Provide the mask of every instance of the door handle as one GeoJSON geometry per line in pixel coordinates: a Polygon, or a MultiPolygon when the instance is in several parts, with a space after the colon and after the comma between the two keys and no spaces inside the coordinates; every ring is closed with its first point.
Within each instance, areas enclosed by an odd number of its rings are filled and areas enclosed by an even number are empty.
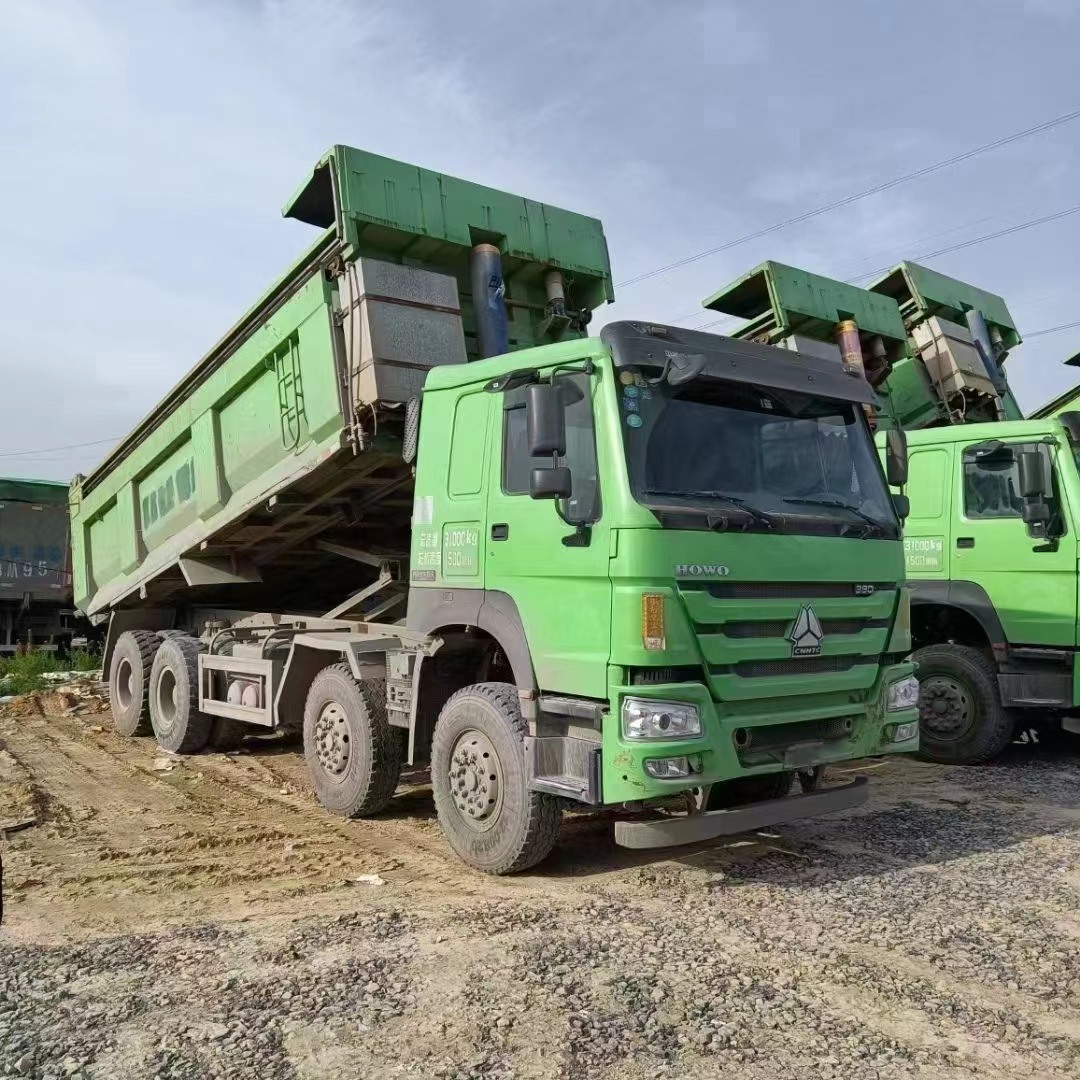
{"type": "Polygon", "coordinates": [[[509,525],[506,523],[498,523],[491,526],[490,534],[493,541],[500,541],[507,540],[509,535],[509,525]]]}
{"type": "Polygon", "coordinates": [[[975,544],[975,539],[972,537],[958,537],[956,540],[956,547],[959,549],[967,549],[974,548],[975,544]]]}

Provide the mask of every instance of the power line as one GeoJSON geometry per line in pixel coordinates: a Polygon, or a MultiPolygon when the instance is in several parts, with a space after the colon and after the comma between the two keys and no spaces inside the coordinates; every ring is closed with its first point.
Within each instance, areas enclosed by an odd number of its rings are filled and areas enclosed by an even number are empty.
{"type": "Polygon", "coordinates": [[[70,445],[26,450],[8,450],[0,451],[0,457],[24,457],[39,454],[44,454],[109,444],[114,444],[119,441],[118,437],[70,445]]]}
{"type": "Polygon", "coordinates": [[[1023,335],[1024,341],[1034,337],[1053,334],[1062,331],[1080,327],[1080,321],[1075,321],[1028,332],[1023,335]]]}
{"type": "MultiPolygon", "coordinates": [[[[979,244],[1073,215],[1080,212],[1080,204],[1052,214],[1046,215],[977,237],[915,256],[910,261],[926,260],[969,248],[979,244]]],[[[861,281],[877,277],[891,269],[889,265],[861,275],[854,280],[861,281]]]]}
{"type": "MultiPolygon", "coordinates": [[[[1080,213],[1080,204],[1072,207],[1020,223],[931,251],[912,256],[908,261],[917,262],[927,260],[962,250],[999,238],[1080,213]]],[[[849,283],[873,279],[889,271],[895,263],[890,264],[854,278],[847,275],[844,279],[849,283]]],[[[694,330],[705,330],[723,323],[732,321],[737,317],[731,316],[725,316],[690,328],[694,330]]],[[[1036,336],[1046,331],[1036,331],[1024,337],[1036,336]]],[[[707,314],[707,308],[697,314],[707,314]]]]}
{"type": "Polygon", "coordinates": [[[635,276],[617,285],[616,288],[625,288],[730,249],[747,242],[776,232],[925,176],[1080,118],[1080,108],[1067,113],[897,177],[824,205],[772,224],[742,236],[635,276]]]}

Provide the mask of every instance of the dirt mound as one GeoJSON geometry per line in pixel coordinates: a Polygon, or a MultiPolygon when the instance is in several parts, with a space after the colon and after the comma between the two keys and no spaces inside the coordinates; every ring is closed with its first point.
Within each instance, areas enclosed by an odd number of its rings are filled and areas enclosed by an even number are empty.
{"type": "Polygon", "coordinates": [[[15,718],[48,715],[84,715],[99,714],[108,710],[107,694],[96,678],[92,676],[73,679],[58,685],[52,685],[43,690],[14,696],[0,704],[0,717],[15,718]]]}

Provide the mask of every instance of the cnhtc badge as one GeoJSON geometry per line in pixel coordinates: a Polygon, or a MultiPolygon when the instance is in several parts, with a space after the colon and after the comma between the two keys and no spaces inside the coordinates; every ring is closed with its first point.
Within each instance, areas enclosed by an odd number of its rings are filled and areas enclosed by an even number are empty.
{"type": "Polygon", "coordinates": [[[823,633],[819,619],[811,606],[807,605],[801,609],[789,635],[789,639],[792,643],[791,656],[796,657],[820,656],[823,633]]]}

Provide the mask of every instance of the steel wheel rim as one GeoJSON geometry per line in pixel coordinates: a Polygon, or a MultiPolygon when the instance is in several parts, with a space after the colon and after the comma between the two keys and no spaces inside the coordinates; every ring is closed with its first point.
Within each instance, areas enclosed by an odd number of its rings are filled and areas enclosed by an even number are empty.
{"type": "Polygon", "coordinates": [[[134,700],[133,684],[134,678],[134,669],[128,657],[122,657],[118,664],[115,691],[121,709],[126,710],[130,708],[134,700]]]}
{"type": "Polygon", "coordinates": [[[351,759],[352,745],[351,733],[345,711],[337,701],[329,701],[323,707],[316,721],[314,738],[316,757],[324,774],[333,782],[341,782],[346,774],[351,759]]]}
{"type": "Polygon", "coordinates": [[[934,675],[920,681],[919,715],[922,728],[928,734],[941,741],[954,741],[963,737],[973,726],[975,714],[975,703],[973,694],[967,685],[954,676],[934,675]]]}
{"type": "Polygon", "coordinates": [[[155,694],[159,726],[163,731],[171,728],[176,720],[177,710],[176,696],[177,692],[177,678],[170,668],[164,668],[158,680],[155,694]]]}
{"type": "Polygon", "coordinates": [[[502,807],[504,784],[501,763],[492,742],[484,733],[474,729],[468,729],[457,738],[450,756],[448,775],[451,798],[459,817],[469,828],[480,833],[491,829],[498,820],[502,807]]]}

